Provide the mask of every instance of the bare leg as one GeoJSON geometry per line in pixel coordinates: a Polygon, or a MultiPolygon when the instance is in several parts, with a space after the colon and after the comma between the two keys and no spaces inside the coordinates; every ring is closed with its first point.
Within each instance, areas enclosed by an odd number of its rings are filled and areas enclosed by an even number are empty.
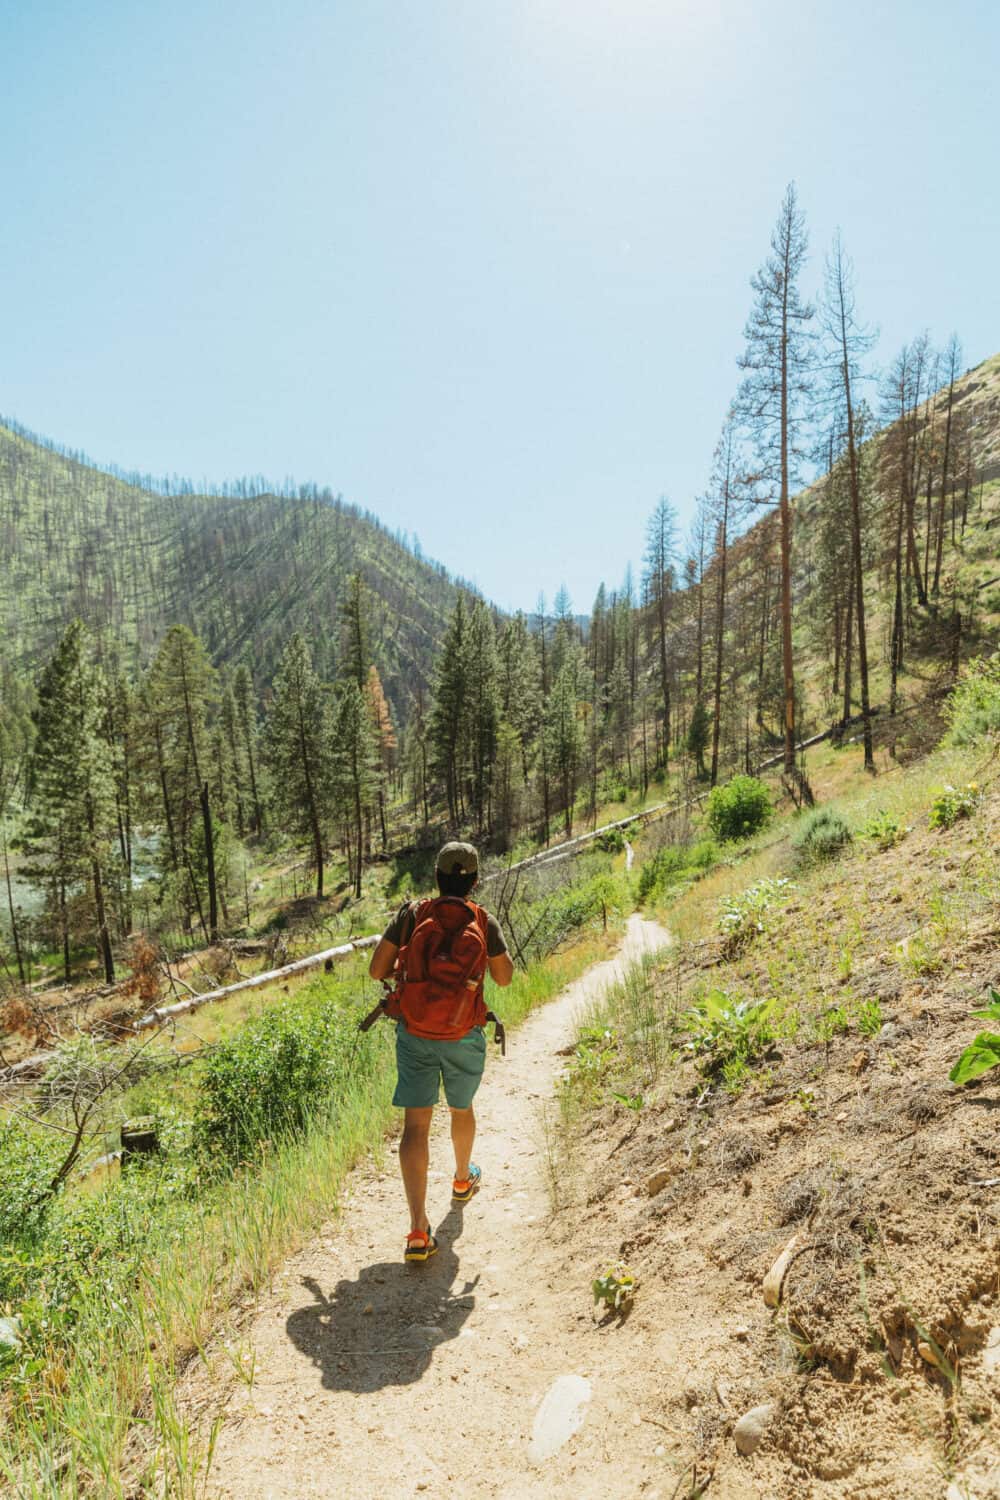
{"type": "Polygon", "coordinates": [[[404,1118],[404,1129],[399,1149],[400,1166],[411,1217],[411,1231],[425,1232],[429,1223],[426,1211],[426,1197],[429,1157],[429,1132],[433,1111],[432,1107],[422,1108],[406,1108],[404,1118]]]}
{"type": "Polygon", "coordinates": [[[476,1130],[476,1122],[473,1107],[465,1109],[451,1109],[451,1133],[455,1156],[455,1178],[459,1181],[467,1181],[471,1156],[476,1130]]]}

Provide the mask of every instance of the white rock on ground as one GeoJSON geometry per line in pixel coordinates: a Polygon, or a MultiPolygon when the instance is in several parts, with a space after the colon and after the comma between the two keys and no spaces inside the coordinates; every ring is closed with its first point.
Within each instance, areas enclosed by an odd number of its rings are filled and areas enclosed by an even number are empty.
{"type": "Polygon", "coordinates": [[[529,1457],[534,1464],[542,1463],[562,1447],[582,1426],[591,1396],[591,1386],[589,1381],[579,1375],[565,1375],[557,1378],[546,1394],[536,1415],[529,1447],[529,1457]]]}
{"type": "Polygon", "coordinates": [[[774,1412],[774,1404],[766,1403],[748,1410],[737,1422],[734,1429],[734,1435],[737,1449],[743,1456],[748,1456],[755,1452],[761,1441],[774,1412]]]}

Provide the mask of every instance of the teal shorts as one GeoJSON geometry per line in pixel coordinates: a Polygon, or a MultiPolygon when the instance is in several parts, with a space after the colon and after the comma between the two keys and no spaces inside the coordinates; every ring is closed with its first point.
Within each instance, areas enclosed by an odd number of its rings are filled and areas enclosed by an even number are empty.
{"type": "Polygon", "coordinates": [[[486,1052],[486,1039],[483,1027],[476,1027],[458,1040],[431,1040],[410,1034],[400,1021],[396,1033],[397,1083],[392,1103],[399,1108],[432,1108],[439,1100],[439,1082],[443,1080],[445,1098],[449,1107],[456,1109],[470,1108],[483,1075],[486,1052]]]}

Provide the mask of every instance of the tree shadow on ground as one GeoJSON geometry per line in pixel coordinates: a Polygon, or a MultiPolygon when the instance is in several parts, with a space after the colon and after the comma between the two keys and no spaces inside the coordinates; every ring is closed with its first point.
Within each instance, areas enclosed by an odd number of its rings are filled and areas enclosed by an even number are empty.
{"type": "Polygon", "coordinates": [[[304,1277],[302,1283],[314,1300],[292,1311],[285,1328],[291,1341],[319,1369],[324,1389],[368,1393],[390,1386],[417,1382],[429,1367],[436,1347],[458,1336],[474,1306],[478,1276],[457,1289],[459,1258],[454,1246],[462,1231],[462,1208],[453,1207],[435,1232],[440,1249],[425,1264],[409,1265],[402,1261],[378,1262],[362,1268],[356,1279],[342,1279],[328,1295],[314,1278],[304,1277]]]}

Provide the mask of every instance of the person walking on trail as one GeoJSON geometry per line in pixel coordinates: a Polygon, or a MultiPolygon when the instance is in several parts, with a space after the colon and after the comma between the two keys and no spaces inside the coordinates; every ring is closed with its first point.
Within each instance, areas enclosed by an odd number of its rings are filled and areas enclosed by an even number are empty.
{"type": "Polygon", "coordinates": [[[406,1262],[425,1262],[438,1248],[426,1212],[430,1125],[441,1081],[450,1112],[455,1161],[452,1202],[466,1204],[481,1187],[481,1169],[470,1160],[476,1128],[473,1100],[482,1078],[486,1053],[484,984],[487,971],[498,986],[510,985],[514,968],[498,920],[468,898],[478,882],[478,853],[470,843],[450,842],[441,849],[436,862],[437,897],[404,904],[384,932],[372,956],[368,971],[375,980],[395,979],[396,987],[385,1003],[387,1014],[396,1019],[397,1084],[392,1103],[404,1109],[404,1129],[398,1154],[411,1220],[404,1253],[406,1262]]]}

